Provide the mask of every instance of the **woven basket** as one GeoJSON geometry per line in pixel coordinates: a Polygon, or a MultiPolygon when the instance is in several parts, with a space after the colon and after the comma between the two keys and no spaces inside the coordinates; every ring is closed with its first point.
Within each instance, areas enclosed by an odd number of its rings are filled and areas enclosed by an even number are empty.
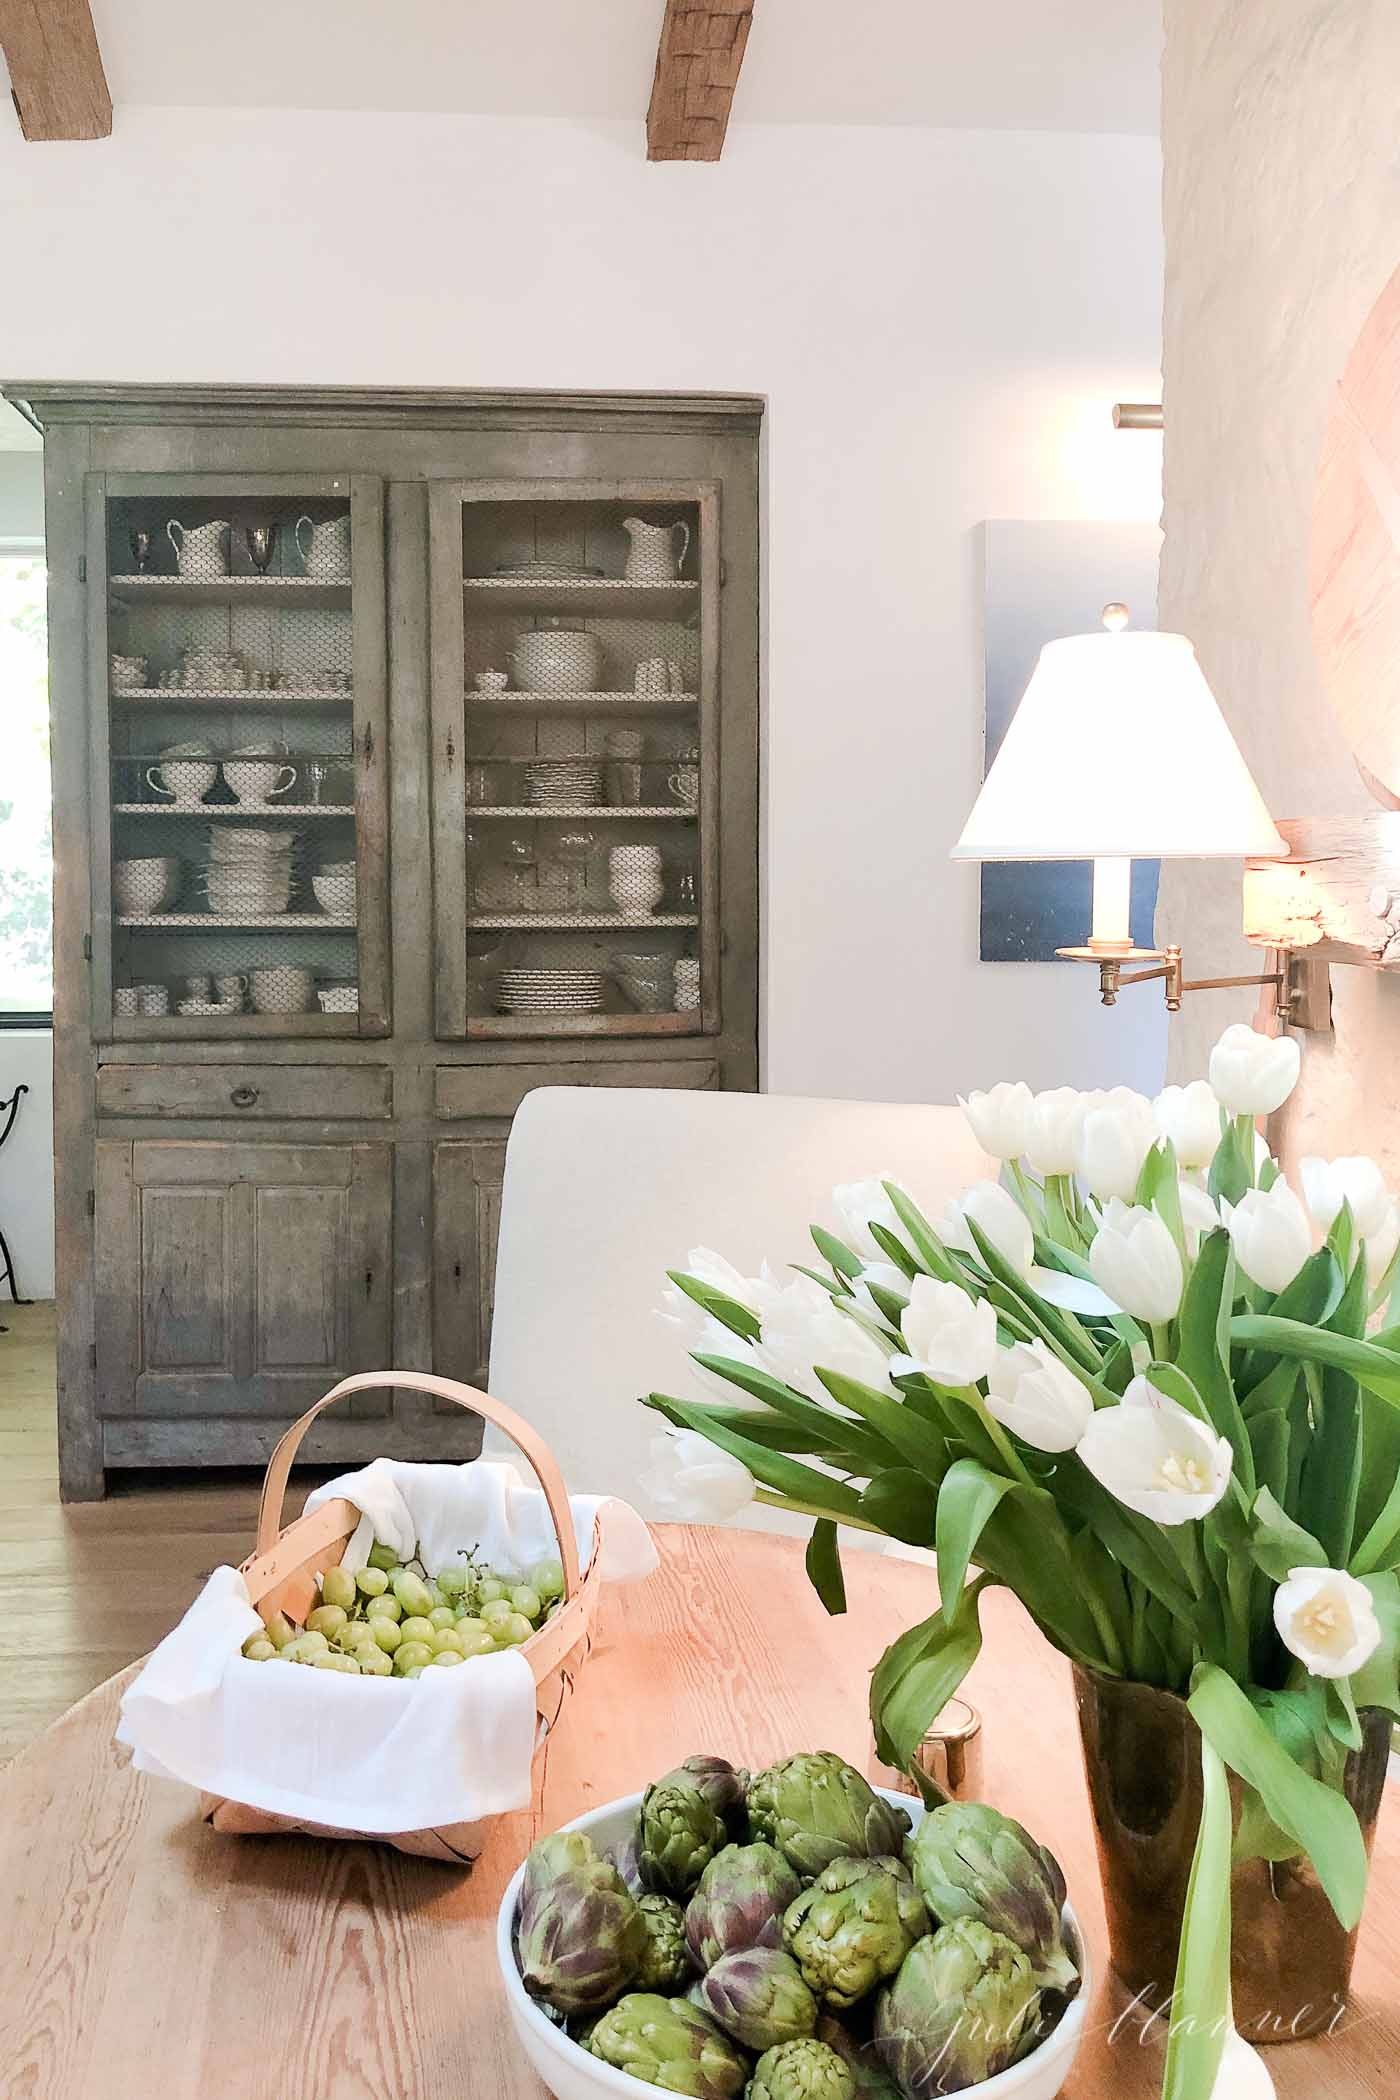
{"type": "MultiPolygon", "coordinates": [[[[357,1391],[395,1388],[444,1398],[494,1423],[515,1443],[535,1474],[553,1521],[564,1575],[564,1596],[556,1612],[517,1651],[529,1663],[536,1685],[539,1722],[533,1772],[535,1813],[538,1819],[547,1744],[588,1648],[600,1586],[597,1532],[587,1571],[582,1576],[565,1482],[549,1449],[530,1425],[499,1402],[465,1384],[430,1374],[386,1372],[361,1374],[344,1379],[303,1414],[283,1435],[269,1460],[261,1497],[254,1554],[241,1566],[251,1601],[266,1623],[279,1610],[300,1625],[318,1600],[317,1576],[339,1562],[363,1515],[348,1499],[333,1499],[281,1529],[284,1498],[291,1465],[312,1422],[332,1402],[357,1391]]],[[[225,1834],[258,1835],[296,1832],[355,1839],[368,1834],[293,1820],[207,1793],[201,1796],[201,1815],[215,1829],[225,1834]]],[[[374,1840],[422,1856],[467,1864],[480,1848],[484,1826],[472,1822],[438,1829],[373,1834],[374,1840]]]]}

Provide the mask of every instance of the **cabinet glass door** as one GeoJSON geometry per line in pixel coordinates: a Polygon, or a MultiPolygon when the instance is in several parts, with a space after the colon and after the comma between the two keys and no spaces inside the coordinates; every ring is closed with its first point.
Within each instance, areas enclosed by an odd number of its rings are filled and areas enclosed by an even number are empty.
{"type": "Polygon", "coordinates": [[[374,477],[307,478],[95,475],[89,485],[90,674],[93,682],[94,967],[97,1031],[119,1039],[385,1033],[388,1023],[383,485],[374,477]]]}
{"type": "Polygon", "coordinates": [[[651,1036],[715,1032],[719,1027],[717,833],[718,488],[713,483],[483,482],[435,486],[429,498],[433,573],[434,815],[439,1035],[481,1037],[651,1036]]]}

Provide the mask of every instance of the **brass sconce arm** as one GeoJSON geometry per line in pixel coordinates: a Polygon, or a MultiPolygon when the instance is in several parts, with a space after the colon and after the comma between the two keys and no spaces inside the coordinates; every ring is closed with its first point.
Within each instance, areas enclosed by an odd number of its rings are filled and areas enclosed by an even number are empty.
{"type": "Polygon", "coordinates": [[[1111,1008],[1116,1002],[1119,992],[1137,984],[1162,981],[1168,1011],[1179,1011],[1185,993],[1225,988],[1272,987],[1276,993],[1275,1012],[1279,1022],[1311,1026],[1326,1025],[1315,1020],[1301,1020],[1302,1009],[1312,1004],[1308,972],[1310,965],[1290,949],[1272,948],[1267,952],[1277,967],[1256,975],[1231,975],[1190,980],[1184,977],[1182,948],[1174,943],[1159,951],[1126,947],[1115,954],[1106,954],[1091,943],[1087,947],[1058,949],[1057,955],[1065,959],[1095,963],[1099,969],[1101,1003],[1111,1008]],[[1125,971],[1124,963],[1141,961],[1152,966],[1125,971]]]}

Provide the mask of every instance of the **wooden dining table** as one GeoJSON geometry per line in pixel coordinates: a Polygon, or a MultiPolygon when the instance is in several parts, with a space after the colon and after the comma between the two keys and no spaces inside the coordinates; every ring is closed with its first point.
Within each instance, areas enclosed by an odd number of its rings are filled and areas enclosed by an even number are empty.
{"type": "MultiPolygon", "coordinates": [[[[137,1775],[113,1740],[118,1700],[136,1665],[78,1703],[0,1775],[0,2088],[3,2100],[536,2100],[543,2091],[514,2041],[496,1963],[493,1922],[505,1885],[537,1832],[532,1812],[500,1818],[470,1872],[400,1854],[379,1843],[219,1836],[199,1822],[189,1790],[137,1775]]],[[[606,1593],[593,1649],[549,1750],[538,1822],[548,1829],[641,1786],[692,1750],[713,1750],[754,1769],[798,1748],[827,1748],[870,1770],[867,1674],[890,1638],[934,1607],[932,1569],[867,1551],[847,1554],[848,1613],[829,1618],[807,1584],[798,1542],[736,1530],[658,1527],[661,1567],[650,1579],[606,1593]]],[[[984,1796],[1023,1821],[1059,1855],[1093,1955],[1092,2002],[1085,2043],[1065,2091],[1068,2100],[1148,2100],[1159,2091],[1165,2042],[1160,2021],[1143,2024],[1107,1970],[1103,1914],[1067,1665],[1042,1642],[1014,1598],[996,1591],[984,1598],[985,1648],[966,1689],[984,1719],[984,1796]]],[[[1400,1805],[1390,1798],[1382,1815],[1351,2003],[1334,2034],[1266,2052],[1281,2100],[1393,2100],[1400,2087],[1400,1805]]]]}

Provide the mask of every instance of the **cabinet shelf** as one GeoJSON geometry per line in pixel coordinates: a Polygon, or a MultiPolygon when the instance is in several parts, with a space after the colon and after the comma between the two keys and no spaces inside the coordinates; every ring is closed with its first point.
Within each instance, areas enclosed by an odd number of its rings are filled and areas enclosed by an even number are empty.
{"type": "Polygon", "coordinates": [[[466,922],[468,931],[576,931],[630,929],[663,929],[696,928],[699,923],[697,915],[657,913],[643,916],[630,916],[614,913],[545,914],[541,913],[470,914],[466,922]]]}
{"type": "Polygon", "coordinates": [[[282,803],[262,805],[245,804],[240,806],[200,804],[195,806],[138,802],[112,804],[113,814],[146,818],[196,818],[218,822],[255,818],[261,823],[269,819],[353,819],[356,813],[353,805],[335,805],[325,804],[295,805],[282,803]]]}
{"type": "Polygon", "coordinates": [[[468,821],[506,819],[632,821],[660,821],[664,820],[695,821],[698,812],[672,804],[652,806],[578,805],[480,805],[468,804],[468,821]]]}
{"type": "Polygon", "coordinates": [[[353,695],[349,689],[296,689],[244,688],[222,689],[185,688],[124,688],[111,690],[112,706],[126,706],[183,708],[192,703],[273,711],[286,706],[352,705],[353,695]]]}
{"type": "Polygon", "coordinates": [[[560,715],[665,715],[696,708],[696,694],[642,694],[631,691],[572,692],[506,691],[491,693],[471,692],[466,695],[467,712],[494,715],[541,713],[560,715]]]}
{"type": "Polygon", "coordinates": [[[351,602],[351,581],[324,581],[305,577],[223,576],[204,578],[139,574],[115,574],[108,580],[112,598],[129,606],[140,603],[198,605],[220,604],[295,607],[301,609],[348,608],[351,602]]]}
{"type": "Polygon", "coordinates": [[[192,913],[166,912],[116,917],[114,924],[123,929],[165,931],[169,930],[217,932],[233,929],[251,929],[277,931],[356,931],[357,919],[317,913],[284,913],[275,915],[192,913]]]}
{"type": "Polygon", "coordinates": [[[469,1015],[466,1026],[467,1038],[542,1038],[572,1036],[605,1037],[655,1037],[667,1035],[694,1035],[703,1032],[703,1017],[698,1009],[685,1011],[635,1012],[623,1014],[482,1016],[469,1015]]]}
{"type": "Polygon", "coordinates": [[[700,588],[699,581],[636,582],[615,578],[582,579],[575,581],[503,577],[463,578],[464,601],[468,606],[497,607],[504,611],[533,610],[606,614],[621,619],[684,620],[699,609],[700,588]]]}

